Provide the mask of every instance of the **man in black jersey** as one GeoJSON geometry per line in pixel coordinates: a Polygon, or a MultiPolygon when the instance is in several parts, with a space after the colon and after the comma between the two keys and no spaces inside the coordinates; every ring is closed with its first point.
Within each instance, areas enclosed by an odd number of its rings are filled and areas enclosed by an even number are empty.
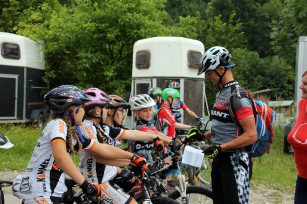
{"type": "Polygon", "coordinates": [[[239,84],[233,77],[232,71],[235,66],[231,61],[231,55],[228,50],[223,47],[216,46],[211,48],[203,55],[199,69],[198,74],[205,72],[206,76],[212,83],[218,87],[219,91],[211,110],[212,125],[210,131],[204,134],[205,138],[210,138],[213,145],[204,150],[205,156],[212,159],[212,187],[214,204],[225,203],[229,204],[248,203],[249,195],[249,168],[250,158],[246,146],[254,143],[257,139],[257,133],[252,105],[251,101],[243,95],[238,94],[234,96],[234,115],[240,126],[233,121],[229,111],[229,100],[234,90],[238,88],[239,84]]]}

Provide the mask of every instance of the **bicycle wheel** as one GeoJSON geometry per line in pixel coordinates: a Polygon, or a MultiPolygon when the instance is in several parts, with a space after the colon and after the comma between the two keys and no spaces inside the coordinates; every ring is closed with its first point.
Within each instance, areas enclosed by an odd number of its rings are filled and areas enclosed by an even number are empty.
{"type": "Polygon", "coordinates": [[[210,164],[207,163],[209,162],[204,160],[202,165],[201,168],[194,167],[189,165],[186,168],[187,173],[188,177],[188,180],[189,184],[194,185],[202,185],[206,188],[210,189],[212,188],[211,183],[211,169],[210,164]]]}
{"type": "MultiPolygon", "coordinates": [[[[152,203],[155,204],[178,204],[180,203],[171,198],[164,196],[158,196],[156,197],[150,198],[152,203]]],[[[141,195],[138,196],[135,199],[137,202],[141,204],[145,199],[146,198],[141,195]]]]}
{"type": "Polygon", "coordinates": [[[180,203],[171,198],[164,196],[160,197],[151,198],[151,202],[154,204],[178,204],[180,203]]]}
{"type": "MultiPolygon", "coordinates": [[[[183,204],[197,204],[201,203],[203,204],[212,203],[212,191],[200,186],[189,186],[188,185],[186,194],[187,198],[187,202],[183,204]]],[[[182,199],[179,191],[176,190],[169,194],[169,197],[177,201],[178,202],[182,201],[180,200],[182,199]]]]}

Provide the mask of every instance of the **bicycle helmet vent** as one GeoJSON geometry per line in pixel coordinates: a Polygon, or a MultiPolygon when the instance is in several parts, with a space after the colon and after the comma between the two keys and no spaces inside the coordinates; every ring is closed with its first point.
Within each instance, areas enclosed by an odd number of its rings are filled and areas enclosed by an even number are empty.
{"type": "Polygon", "coordinates": [[[170,97],[175,98],[180,98],[180,95],[177,89],[171,88],[167,88],[163,90],[162,94],[162,98],[163,100],[167,100],[169,96],[170,97]]]}
{"type": "Polygon", "coordinates": [[[175,81],[174,81],[170,83],[168,87],[169,88],[180,89],[180,83],[175,81]]]}
{"type": "Polygon", "coordinates": [[[76,86],[70,85],[62,85],[60,86],[55,88],[48,92],[44,97],[44,101],[47,106],[52,110],[54,114],[61,114],[65,112],[71,105],[76,105],[78,106],[83,104],[89,100],[85,94],[78,88],[76,86]]]}
{"type": "Polygon", "coordinates": [[[105,107],[103,106],[109,105],[110,99],[108,95],[103,91],[97,88],[90,88],[88,89],[83,91],[87,96],[87,97],[91,100],[84,104],[84,105],[87,110],[93,107],[98,106],[105,107]]]}
{"type": "Polygon", "coordinates": [[[147,94],[139,94],[141,95],[132,96],[134,97],[130,98],[129,103],[131,106],[131,110],[139,110],[143,108],[146,108],[154,106],[156,104],[154,100],[147,94]]]}
{"type": "Polygon", "coordinates": [[[199,68],[198,73],[198,75],[202,74],[202,73],[210,70],[214,70],[218,67],[220,66],[224,66],[226,68],[231,68],[235,65],[231,63],[231,59],[232,57],[228,50],[225,48],[220,46],[216,46],[211,48],[203,55],[199,68]]]}

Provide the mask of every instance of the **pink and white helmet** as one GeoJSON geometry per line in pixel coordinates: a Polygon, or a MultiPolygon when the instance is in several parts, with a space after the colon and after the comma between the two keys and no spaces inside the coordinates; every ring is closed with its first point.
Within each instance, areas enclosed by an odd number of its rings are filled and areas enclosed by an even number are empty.
{"type": "Polygon", "coordinates": [[[85,108],[85,109],[89,109],[95,106],[99,106],[103,107],[109,104],[110,100],[109,96],[103,91],[97,88],[90,88],[88,89],[83,91],[88,97],[90,101],[84,104],[85,108]]]}

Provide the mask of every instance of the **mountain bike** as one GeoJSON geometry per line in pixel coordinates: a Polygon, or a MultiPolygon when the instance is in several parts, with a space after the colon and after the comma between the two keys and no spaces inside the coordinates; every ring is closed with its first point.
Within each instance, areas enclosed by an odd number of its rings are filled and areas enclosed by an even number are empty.
{"type": "Polygon", "coordinates": [[[168,192],[168,197],[173,199],[183,204],[203,203],[207,201],[210,202],[212,201],[212,191],[202,186],[193,186],[189,185],[185,177],[181,171],[181,164],[180,160],[181,154],[179,150],[175,150],[171,146],[171,150],[169,151],[161,157],[156,157],[154,164],[156,170],[150,174],[162,181],[168,177],[168,175],[173,174],[177,177],[178,183],[179,184],[175,186],[175,190],[171,192],[168,192]],[[166,165],[162,160],[169,156],[172,158],[172,163],[166,165]]]}
{"type": "MultiPolygon", "coordinates": [[[[211,185],[211,165],[208,159],[204,157],[202,163],[200,167],[195,167],[190,165],[182,164],[181,165],[182,172],[187,175],[187,177],[189,184],[194,185],[199,185],[203,186],[208,189],[211,190],[212,186],[211,185]]],[[[205,140],[204,141],[188,140],[185,139],[188,132],[187,131],[183,131],[182,130],[181,135],[176,135],[176,139],[177,137],[183,144],[181,148],[181,152],[183,155],[183,152],[186,146],[190,146],[197,149],[203,150],[209,147],[209,141],[205,140]]],[[[208,122],[208,121],[205,123],[204,119],[197,119],[194,125],[199,130],[203,133],[207,130],[208,122]]]]}
{"type": "Polygon", "coordinates": [[[2,189],[4,187],[8,187],[13,185],[13,182],[11,181],[4,180],[0,180],[0,204],[5,204],[4,195],[4,193],[2,189]]]}
{"type": "MultiPolygon", "coordinates": [[[[134,194],[134,199],[140,204],[178,204],[180,203],[166,196],[166,190],[160,181],[155,178],[151,176],[146,172],[140,173],[141,170],[137,168],[129,168],[134,173],[136,177],[140,182],[139,188],[134,194]]],[[[104,203],[98,198],[90,198],[85,195],[81,190],[75,188],[79,186],[71,179],[66,178],[65,181],[68,190],[65,193],[63,197],[63,204],[72,204],[74,203],[79,204],[99,204],[104,203]]]]}

